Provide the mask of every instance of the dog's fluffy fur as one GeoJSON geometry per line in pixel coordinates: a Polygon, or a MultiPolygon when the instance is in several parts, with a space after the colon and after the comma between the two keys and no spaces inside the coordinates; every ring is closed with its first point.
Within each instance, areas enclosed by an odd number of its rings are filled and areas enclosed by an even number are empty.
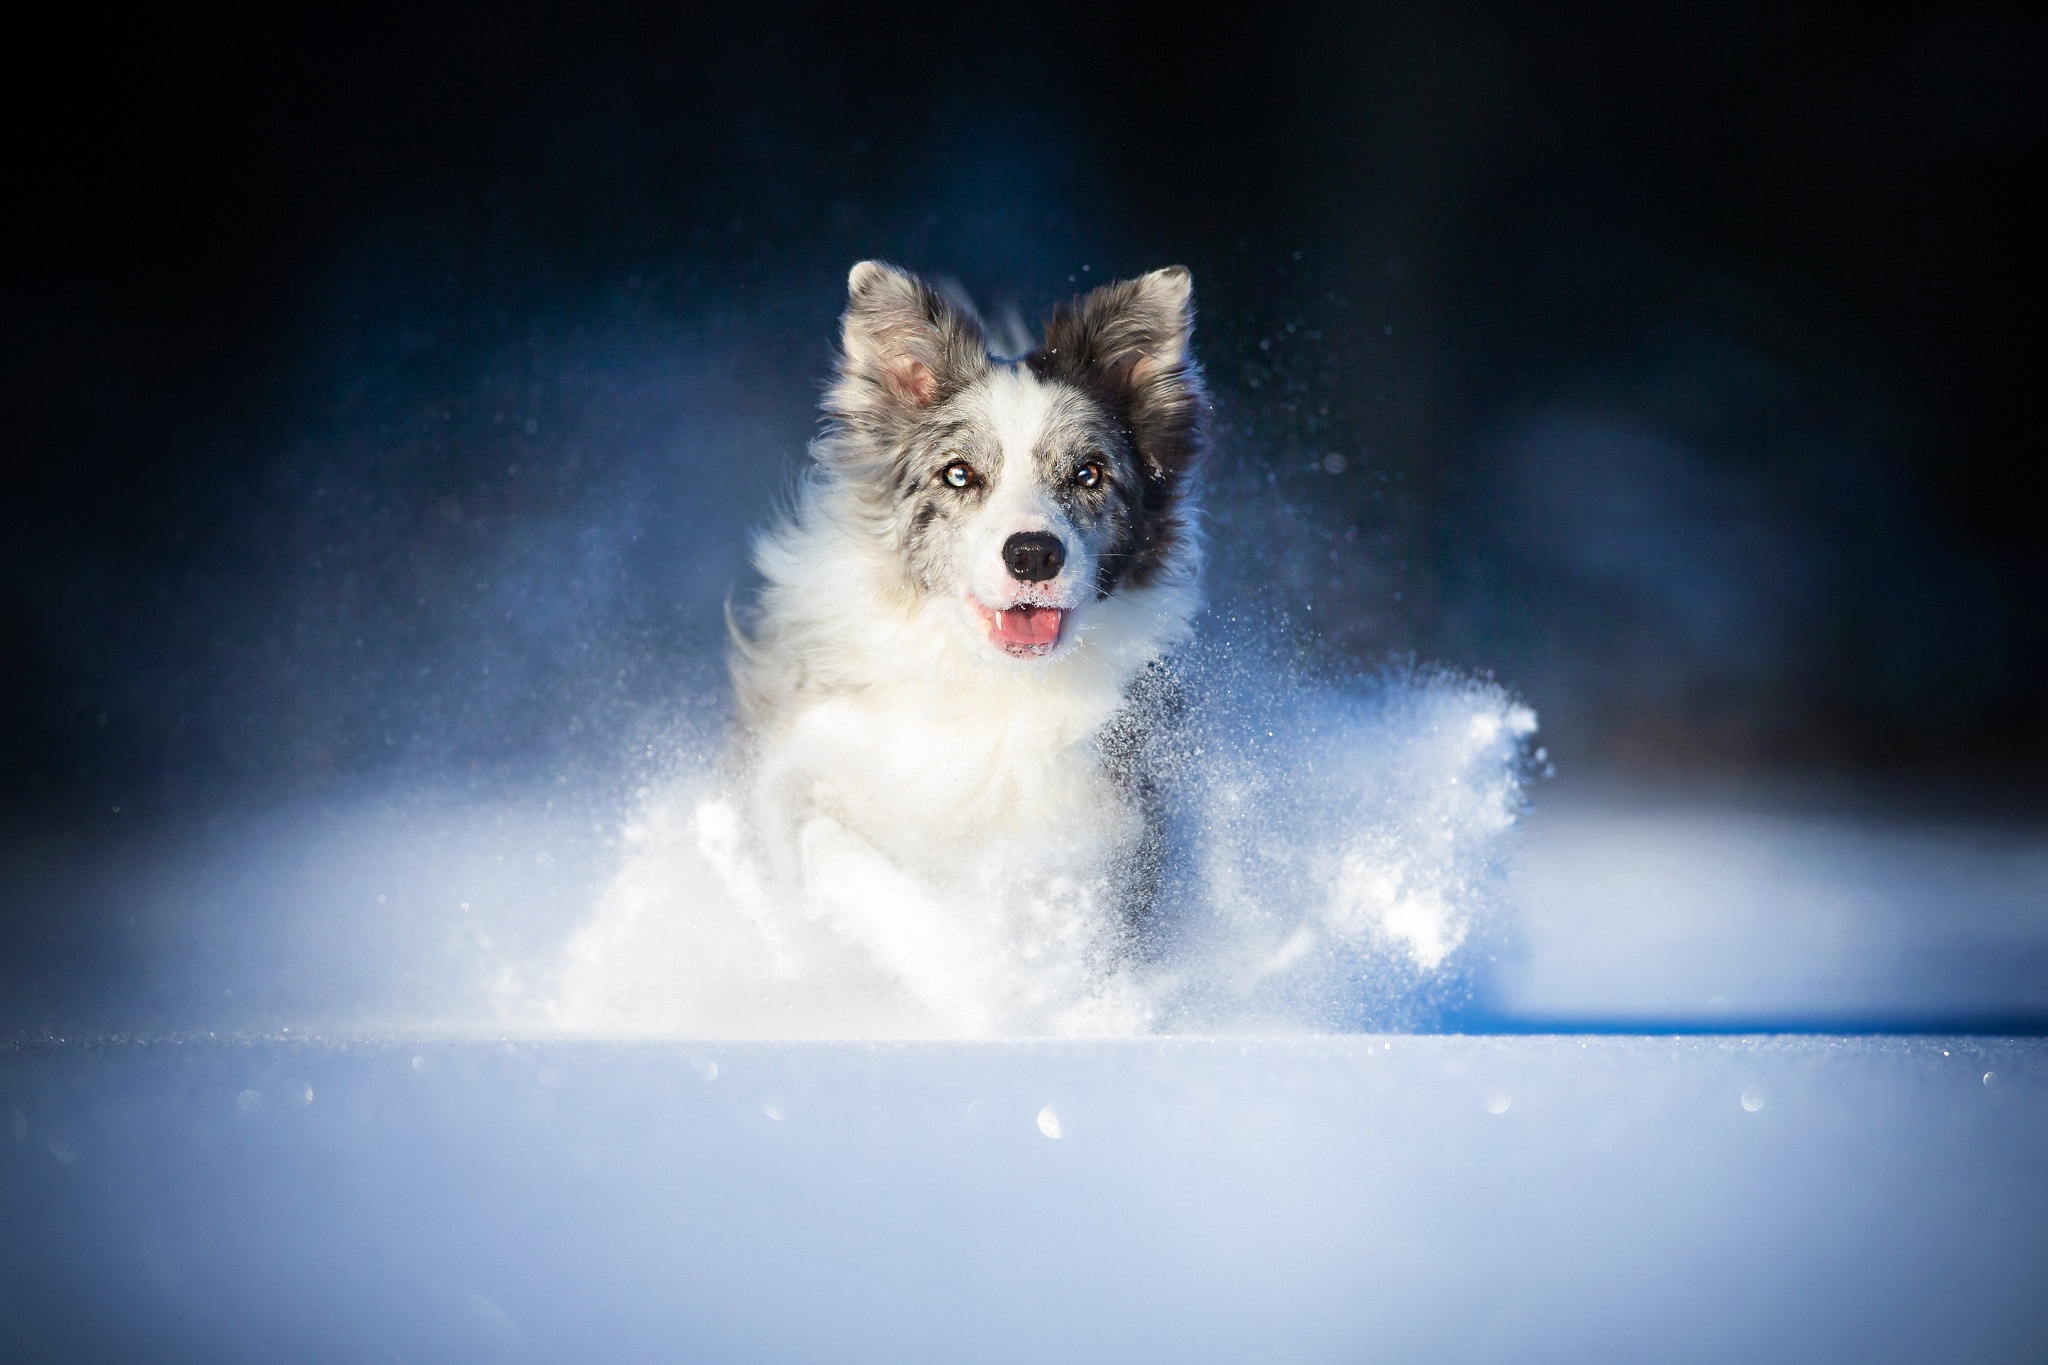
{"type": "Polygon", "coordinates": [[[735,627],[732,667],[740,707],[742,800],[764,897],[796,905],[930,1008],[966,1027],[1095,992],[1115,977],[1149,897],[1156,843],[1131,733],[1144,676],[1188,631],[1199,593],[1194,484],[1205,443],[1206,396],[1190,348],[1193,314],[1190,274],[1178,266],[1103,287],[1057,310],[1038,350],[1011,360],[992,355],[979,319],[913,275],[872,260],[853,267],[836,371],[824,397],[825,425],[791,511],[756,544],[765,589],[746,628],[735,627]],[[1002,987],[976,959],[992,954],[1040,964],[1002,987]]]}

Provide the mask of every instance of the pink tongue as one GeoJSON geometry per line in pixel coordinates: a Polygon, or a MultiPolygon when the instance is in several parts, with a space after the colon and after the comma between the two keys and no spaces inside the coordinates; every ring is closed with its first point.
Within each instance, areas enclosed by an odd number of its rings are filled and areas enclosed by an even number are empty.
{"type": "Polygon", "coordinates": [[[1051,608],[1017,607],[997,614],[996,623],[997,634],[1005,644],[1034,647],[1051,645],[1057,641],[1063,611],[1051,608]]]}

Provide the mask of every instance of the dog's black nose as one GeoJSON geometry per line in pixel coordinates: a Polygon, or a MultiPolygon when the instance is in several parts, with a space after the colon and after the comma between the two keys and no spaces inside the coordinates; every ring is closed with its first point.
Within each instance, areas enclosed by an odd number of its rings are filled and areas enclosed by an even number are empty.
{"type": "Polygon", "coordinates": [[[1065,562],[1064,547],[1058,538],[1046,532],[1020,532],[1009,537],[1003,548],[1003,559],[1013,577],[1023,582],[1038,582],[1055,578],[1065,562]]]}

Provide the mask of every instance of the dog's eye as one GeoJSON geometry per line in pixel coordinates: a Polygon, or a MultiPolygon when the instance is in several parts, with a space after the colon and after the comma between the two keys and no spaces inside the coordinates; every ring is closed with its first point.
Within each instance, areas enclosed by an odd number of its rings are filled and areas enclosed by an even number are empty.
{"type": "Polygon", "coordinates": [[[941,476],[944,482],[953,488],[962,489],[969,487],[974,481],[975,473],[971,466],[963,461],[955,461],[944,469],[941,476]]]}
{"type": "Polygon", "coordinates": [[[1103,468],[1098,461],[1090,460],[1079,467],[1075,472],[1074,481],[1080,486],[1086,489],[1093,489],[1099,486],[1104,478],[1103,468]]]}

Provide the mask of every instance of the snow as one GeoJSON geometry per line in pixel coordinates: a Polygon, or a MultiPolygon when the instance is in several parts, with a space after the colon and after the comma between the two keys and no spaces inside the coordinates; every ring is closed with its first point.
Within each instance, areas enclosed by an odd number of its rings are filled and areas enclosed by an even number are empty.
{"type": "Polygon", "coordinates": [[[1489,1009],[1524,1026],[1918,1027],[1966,1019],[1981,1027],[2048,1020],[2048,829],[2037,819],[1960,819],[1759,794],[1644,793],[1596,788],[1541,796],[1511,873],[1516,945],[1486,991],[1489,1009]]]}
{"type": "Polygon", "coordinates": [[[0,1247],[0,1332],[38,1358],[389,1360],[1723,1360],[2031,1359],[2048,1337],[2048,1302],[2038,1292],[2048,1236],[2040,1137],[2048,1117],[2048,1051],[2039,1041],[1957,1038],[1353,1037],[892,1044],[314,1043],[39,1044],[0,1055],[0,1186],[11,1233],[0,1247]]]}
{"type": "MultiPolygon", "coordinates": [[[[716,1360],[1897,1360],[2038,1358],[2048,1340],[2047,1039],[2048,1004],[2048,832],[2026,819],[1951,818],[1758,793],[1649,793],[1545,782],[1517,821],[1508,755],[1525,726],[1512,707],[1454,687],[1393,692],[1379,711],[1297,709],[1263,754],[1324,759],[1353,742],[1401,761],[1345,766],[1322,787],[1197,784],[1253,813],[1212,823],[1226,850],[1278,852],[1234,876],[1257,934],[1188,935],[1186,963],[1232,966],[1275,939],[1273,904],[1313,931],[1312,961],[1421,887],[1456,896],[1467,934],[1443,959],[1472,994],[1437,1017],[1463,1034],[1338,1031],[1278,1008],[1205,1030],[1082,1040],[783,1041],[570,1039],[539,1010],[598,900],[638,855],[622,815],[547,791],[425,794],[250,813],[100,852],[8,856],[6,893],[109,945],[93,978],[0,1002],[0,1334],[23,1358],[397,1361],[716,1360]],[[1399,813],[1460,831],[1466,842],[1406,838],[1399,813]],[[1873,1034],[1932,1022],[1970,1033],[1873,1034]]],[[[1432,980],[1410,941],[1380,959],[1412,993],[1432,980]]]]}
{"type": "MultiPolygon", "coordinates": [[[[1252,789],[1244,822],[1212,824],[1235,858],[1211,863],[1213,901],[1243,916],[1207,920],[1213,938],[1183,942],[1184,959],[1215,968],[1214,1013],[1166,1032],[1296,1032],[1331,1027],[1284,1008],[1297,1002],[1242,964],[1288,966],[1284,950],[1322,957],[1411,890],[1462,894],[1478,930],[1431,976],[1403,952],[1377,961],[1420,1024],[1492,1031],[1952,1029],[2037,1032],[2048,1018],[2048,831],[2036,820],[1945,817],[1757,793],[1636,792],[1556,781],[1533,786],[1534,806],[1509,832],[1491,828],[1505,800],[1466,783],[1429,790],[1396,772],[1368,785],[1321,811],[1285,791],[1252,789]],[[1266,837],[1295,820],[1355,827],[1351,850],[1266,837]],[[1404,835],[1394,816],[1410,801],[1425,813],[1407,832],[1450,818],[1469,835],[1463,850],[1404,835]],[[1448,983],[1469,993],[1432,1017],[1427,990],[1448,983]],[[1274,903],[1293,906],[1294,946],[1267,912],[1274,903]],[[1348,861],[1379,848],[1409,858],[1348,861]]],[[[221,816],[204,826],[92,849],[16,849],[0,854],[0,894],[36,907],[97,955],[67,973],[61,960],[0,990],[0,1029],[74,1024],[142,1034],[288,1030],[340,1036],[536,1036],[563,1031],[547,1014],[580,939],[589,944],[605,890],[648,864],[624,834],[658,796],[626,813],[573,803],[552,787],[497,797],[424,793],[221,816]]],[[[1370,980],[1352,984],[1350,1028],[1372,1028],[1370,980]]],[[[1216,808],[1228,806],[1228,783],[1207,791],[1216,808]]],[[[1362,950],[1349,965],[1376,967],[1362,950]]]]}
{"type": "MultiPolygon", "coordinates": [[[[1109,975],[1096,966],[1107,905],[1064,875],[1043,884],[1019,873],[1041,861],[1033,845],[982,847],[961,856],[974,875],[929,883],[825,821],[797,840],[812,886],[781,896],[746,851],[748,831],[729,789],[698,763],[654,783],[622,826],[616,872],[596,890],[559,966],[532,963],[516,975],[532,989],[499,993],[492,1015],[509,1028],[616,1037],[973,1037],[1338,1029],[1413,1023],[1430,1015],[1435,998],[1459,995],[1476,955],[1457,951],[1498,914],[1506,840],[1521,804],[1524,750],[1537,718],[1497,686],[1443,672],[1400,671],[1348,690],[1309,684],[1276,666],[1229,655],[1188,669],[1188,705],[1150,740],[1168,834],[1163,891],[1136,950],[1109,975]]],[[[844,725],[861,737],[875,722],[858,716],[844,725]]],[[[822,733],[809,748],[831,753],[834,737],[822,733]]]]}

